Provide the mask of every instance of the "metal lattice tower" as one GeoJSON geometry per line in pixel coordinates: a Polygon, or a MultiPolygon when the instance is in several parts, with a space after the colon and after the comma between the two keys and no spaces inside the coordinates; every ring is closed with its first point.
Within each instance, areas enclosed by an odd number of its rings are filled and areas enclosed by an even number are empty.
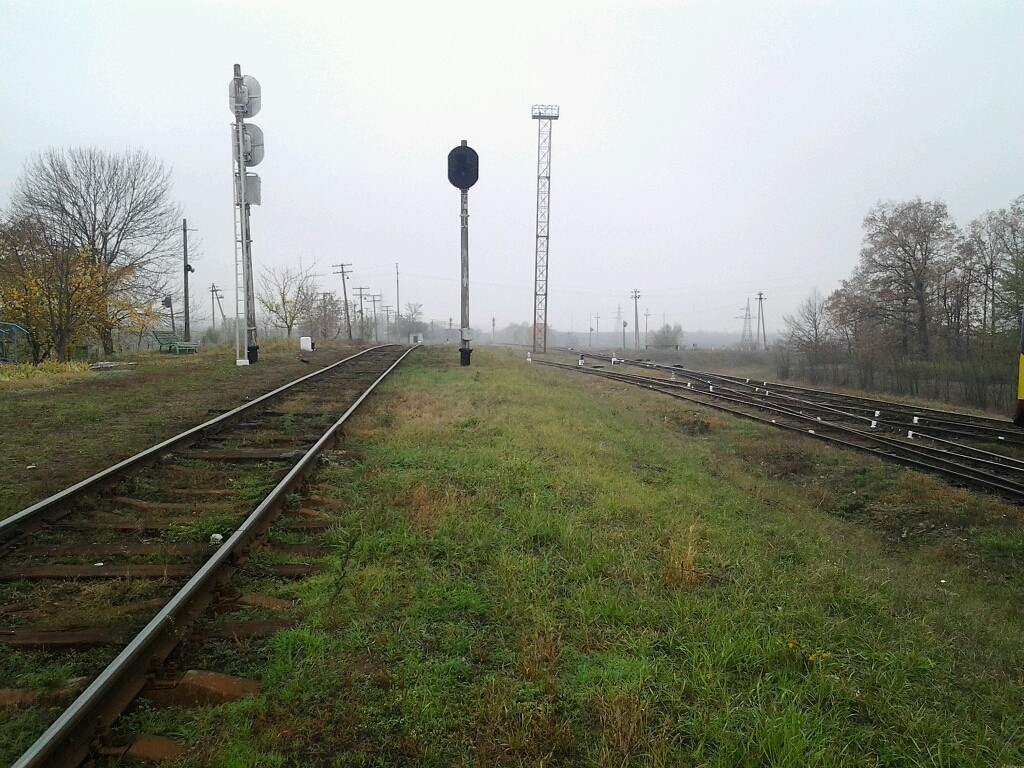
{"type": "Polygon", "coordinates": [[[548,276],[548,249],[551,137],[551,121],[559,118],[559,107],[555,105],[533,105],[532,110],[532,118],[538,121],[538,163],[536,241],[535,290],[535,316],[533,338],[533,353],[546,352],[548,276]]]}
{"type": "Polygon", "coordinates": [[[740,346],[743,349],[749,349],[754,345],[754,341],[752,327],[752,318],[750,304],[750,300],[748,297],[746,304],[745,313],[743,317],[744,322],[740,346]]]}

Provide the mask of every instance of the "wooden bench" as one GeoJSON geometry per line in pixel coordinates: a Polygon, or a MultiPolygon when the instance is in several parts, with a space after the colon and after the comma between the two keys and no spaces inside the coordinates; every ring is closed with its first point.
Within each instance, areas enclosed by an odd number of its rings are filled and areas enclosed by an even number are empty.
{"type": "Polygon", "coordinates": [[[198,344],[193,342],[186,342],[180,339],[175,333],[168,331],[159,331],[155,330],[151,332],[158,342],[160,351],[164,351],[165,346],[167,352],[173,352],[177,354],[193,352],[197,352],[198,348],[198,344]]]}

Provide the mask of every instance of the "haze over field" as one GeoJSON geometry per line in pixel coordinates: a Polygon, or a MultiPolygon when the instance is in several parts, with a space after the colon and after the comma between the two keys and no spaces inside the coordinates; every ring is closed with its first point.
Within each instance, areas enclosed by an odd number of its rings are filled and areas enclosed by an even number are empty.
{"type": "Polygon", "coordinates": [[[538,124],[530,118],[531,104],[559,104],[562,113],[553,130],[548,321],[552,329],[585,331],[597,312],[607,332],[619,305],[632,326],[631,289],[640,290],[640,313],[694,330],[732,331],[739,339],[745,300],[763,290],[769,335],[815,287],[828,294],[857,264],[864,216],[879,200],[942,199],[960,225],[1023,194],[1024,110],[1020,86],[1024,5],[1012,2],[640,3],[393,4],[28,2],[7,0],[0,7],[0,207],[5,206],[26,158],[49,147],[141,148],[174,168],[175,195],[195,232],[193,292],[219,284],[232,304],[234,279],[228,89],[234,62],[262,83],[263,111],[253,120],[266,134],[262,205],[253,211],[254,266],[317,262],[323,289],[341,291],[332,263],[353,263],[352,286],[366,286],[394,304],[395,262],[400,266],[402,303],[422,302],[425,319],[459,318],[458,192],[445,180],[445,156],[464,138],[481,154],[481,178],[470,194],[471,318],[477,328],[532,321],[538,124]]]}

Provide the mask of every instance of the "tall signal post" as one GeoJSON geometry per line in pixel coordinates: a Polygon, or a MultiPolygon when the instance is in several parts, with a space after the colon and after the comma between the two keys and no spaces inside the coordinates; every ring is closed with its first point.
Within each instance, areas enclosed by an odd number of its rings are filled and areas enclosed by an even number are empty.
{"type": "Polygon", "coordinates": [[[559,116],[559,105],[533,105],[532,110],[532,118],[538,121],[538,171],[537,194],[535,287],[535,317],[532,349],[534,353],[546,353],[548,280],[548,250],[551,138],[552,120],[557,120],[559,116]]]}
{"type": "Polygon", "coordinates": [[[452,149],[448,156],[448,178],[450,183],[460,190],[461,205],[460,222],[461,300],[460,358],[460,366],[469,366],[472,349],[470,345],[472,338],[469,315],[469,267],[468,190],[477,182],[479,173],[479,156],[468,144],[466,140],[462,140],[461,145],[452,149]]]}
{"type": "Polygon", "coordinates": [[[261,104],[261,92],[259,83],[254,77],[241,75],[240,65],[234,64],[234,78],[229,82],[229,107],[234,115],[233,141],[235,214],[236,292],[236,365],[257,364],[258,356],[249,218],[251,205],[259,205],[262,196],[259,175],[248,173],[247,168],[258,165],[264,157],[263,133],[256,124],[245,124],[245,118],[251,118],[259,112],[261,104]],[[246,330],[246,357],[242,358],[240,332],[243,316],[246,330]]]}

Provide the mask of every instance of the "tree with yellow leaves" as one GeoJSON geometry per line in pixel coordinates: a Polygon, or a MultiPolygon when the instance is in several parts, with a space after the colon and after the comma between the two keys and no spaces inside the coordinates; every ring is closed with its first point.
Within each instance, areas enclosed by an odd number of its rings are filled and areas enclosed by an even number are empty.
{"type": "Polygon", "coordinates": [[[48,150],[30,158],[13,185],[9,210],[17,220],[37,223],[51,248],[63,248],[69,254],[85,254],[101,269],[89,272],[95,278],[102,278],[107,290],[106,311],[95,316],[93,325],[106,354],[114,353],[116,332],[135,314],[156,303],[167,294],[180,271],[179,243],[181,210],[171,199],[171,172],[163,163],[139,149],[116,154],[87,146],[48,150]]]}
{"type": "Polygon", "coordinates": [[[0,319],[20,325],[28,331],[33,360],[35,364],[53,355],[60,361],[66,361],[74,345],[95,338],[97,322],[107,315],[112,277],[105,265],[97,263],[86,250],[65,248],[48,242],[40,227],[27,222],[14,222],[0,228],[0,319]]]}

